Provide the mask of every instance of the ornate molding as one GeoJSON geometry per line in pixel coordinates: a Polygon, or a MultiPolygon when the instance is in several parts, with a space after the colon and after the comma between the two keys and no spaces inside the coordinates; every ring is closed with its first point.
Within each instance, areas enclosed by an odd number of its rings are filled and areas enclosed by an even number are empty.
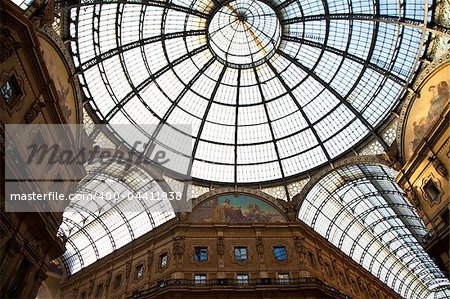
{"type": "Polygon", "coordinates": [[[66,64],[68,68],[69,74],[71,75],[73,84],[75,100],[77,101],[77,113],[79,116],[79,120],[78,118],[76,123],[83,124],[83,119],[82,106],[83,108],[82,100],[84,94],[81,89],[81,85],[78,78],[76,74],[76,69],[72,59],[72,57],[66,45],[63,41],[61,37],[53,28],[50,23],[41,27],[39,31],[45,37],[53,43],[62,55],[62,59],[66,64]]]}
{"type": "MultiPolygon", "coordinates": [[[[0,108],[7,111],[10,116],[14,113],[18,111],[22,108],[24,97],[25,99],[25,91],[23,78],[19,76],[14,68],[10,69],[12,70],[6,72],[2,72],[0,76],[0,84],[2,85],[8,81],[12,79],[15,83],[17,89],[18,87],[18,93],[15,98],[12,99],[9,103],[2,100],[0,103],[0,108]]],[[[0,53],[1,51],[1,43],[0,46],[0,53]]]]}
{"type": "Polygon", "coordinates": [[[185,250],[185,244],[184,237],[177,236],[172,239],[173,243],[172,245],[173,245],[172,251],[174,256],[179,257],[181,257],[183,254],[185,250]]]}
{"type": "Polygon", "coordinates": [[[383,160],[384,160],[387,165],[388,166],[397,171],[398,171],[402,168],[403,164],[401,163],[399,149],[398,145],[396,141],[394,141],[389,148],[384,154],[378,155],[377,156],[383,160]]]}
{"type": "Polygon", "coordinates": [[[47,1],[44,5],[43,9],[39,8],[34,11],[32,15],[31,19],[33,23],[36,28],[39,28],[46,25],[50,25],[54,22],[55,12],[54,14],[55,6],[55,1],[53,0],[47,0],[47,1]]]}
{"type": "Polygon", "coordinates": [[[431,174],[422,180],[422,184],[420,188],[422,193],[423,198],[429,203],[431,207],[438,205],[441,201],[443,197],[444,193],[442,189],[441,183],[439,179],[435,178],[435,177],[431,172],[431,174]],[[426,189],[426,185],[431,181],[434,185],[437,189],[438,189],[439,193],[436,198],[432,198],[428,191],[426,189]]]}
{"type": "Polygon", "coordinates": [[[158,264],[157,264],[155,272],[160,273],[161,273],[168,269],[171,261],[171,255],[168,249],[163,249],[159,252],[158,257],[158,264]],[[161,265],[161,260],[163,255],[167,255],[167,261],[165,265],[161,265]]]}
{"type": "Polygon", "coordinates": [[[429,162],[430,161],[434,168],[437,173],[441,176],[447,179],[448,179],[448,171],[446,167],[442,161],[436,156],[433,156],[428,158],[429,162]]]}
{"type": "Polygon", "coordinates": [[[148,250],[147,253],[147,269],[150,270],[152,266],[154,258],[154,254],[153,250],[148,250]]]}
{"type": "Polygon", "coordinates": [[[223,257],[223,256],[225,253],[225,247],[224,238],[223,236],[219,236],[217,239],[217,255],[218,253],[219,257],[223,257]]]}
{"type": "MultiPolygon", "coordinates": [[[[210,265],[212,264],[212,260],[211,258],[213,255],[212,247],[210,243],[206,242],[194,242],[189,249],[188,255],[190,264],[194,264],[198,267],[203,267],[206,265],[210,265]],[[206,260],[201,261],[199,260],[195,260],[195,248],[197,247],[202,247],[206,248],[207,256],[206,255],[206,260]]],[[[212,237],[211,240],[213,239],[212,237]]]]}
{"type": "Polygon", "coordinates": [[[34,121],[47,105],[45,102],[39,100],[34,102],[33,103],[32,105],[26,113],[24,117],[24,123],[26,124],[30,124],[34,121]]]}
{"type": "Polygon", "coordinates": [[[21,45],[21,44],[17,42],[9,29],[5,28],[1,28],[0,31],[0,63],[4,62],[11,56],[15,53],[15,50],[22,46],[21,45]]]}
{"type": "Polygon", "coordinates": [[[264,245],[263,240],[261,236],[257,236],[259,237],[256,237],[256,251],[258,255],[263,256],[264,254],[264,245]]]}
{"type": "Polygon", "coordinates": [[[303,243],[305,239],[304,237],[296,236],[294,238],[294,244],[295,250],[298,255],[302,255],[304,252],[304,248],[303,243]]]}

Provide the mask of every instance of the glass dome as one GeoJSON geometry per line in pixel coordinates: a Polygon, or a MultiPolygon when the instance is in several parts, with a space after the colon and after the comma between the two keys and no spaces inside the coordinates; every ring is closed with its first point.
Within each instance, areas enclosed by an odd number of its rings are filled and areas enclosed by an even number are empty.
{"type": "Polygon", "coordinates": [[[86,98],[86,104],[93,117],[101,123],[164,124],[192,124],[193,163],[189,174],[198,180],[232,183],[243,183],[277,181],[304,173],[337,159],[371,135],[386,145],[376,131],[397,104],[415,73],[427,36],[422,29],[423,23],[429,21],[423,1],[402,2],[392,0],[380,1],[257,0],[127,1],[83,1],[69,11],[68,40],[86,98]]]}

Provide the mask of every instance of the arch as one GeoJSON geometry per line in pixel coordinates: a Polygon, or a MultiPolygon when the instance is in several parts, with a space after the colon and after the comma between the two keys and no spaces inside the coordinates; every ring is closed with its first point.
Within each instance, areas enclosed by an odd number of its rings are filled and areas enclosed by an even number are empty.
{"type": "Polygon", "coordinates": [[[70,248],[60,257],[69,275],[74,273],[130,242],[163,223],[175,217],[174,208],[169,200],[161,201],[136,197],[140,194],[153,194],[153,192],[163,193],[172,190],[166,185],[162,185],[159,180],[155,180],[153,174],[142,167],[136,166],[126,169],[125,163],[116,163],[104,164],[97,162],[87,166],[87,176],[81,183],[75,195],[87,197],[71,201],[63,216],[63,222],[58,232],[60,236],[67,240],[70,248]],[[108,192],[115,196],[111,199],[103,198],[108,192]],[[128,195],[132,194],[131,201],[128,195]]]}
{"type": "MultiPolygon", "coordinates": [[[[223,199],[225,196],[230,195],[235,196],[238,200],[243,200],[247,203],[254,204],[258,205],[261,210],[264,214],[264,206],[268,209],[281,215],[272,219],[268,218],[265,220],[270,222],[273,221],[290,221],[286,214],[285,209],[281,201],[269,195],[258,190],[247,188],[219,188],[206,193],[200,196],[194,200],[193,209],[193,215],[198,211],[197,207],[202,207],[210,201],[223,199]],[[241,196],[246,198],[238,198],[241,196]],[[258,203],[259,200],[261,204],[258,203]]],[[[263,220],[254,220],[257,221],[265,221],[263,220]]],[[[197,217],[194,221],[198,220],[197,217]]],[[[191,221],[193,219],[191,215],[191,221]]],[[[245,215],[246,212],[242,213],[245,215]]],[[[245,222],[250,220],[246,220],[245,222]]]]}
{"type": "Polygon", "coordinates": [[[306,196],[316,184],[328,174],[335,169],[349,165],[358,164],[362,164],[381,165],[389,168],[386,161],[378,156],[360,156],[353,156],[341,159],[332,164],[323,167],[317,172],[313,174],[309,180],[298,194],[293,197],[293,201],[295,201],[299,210],[306,196]]]}
{"type": "MultiPolygon", "coordinates": [[[[411,137],[411,133],[406,134],[412,130],[407,128],[411,128],[413,120],[419,120],[418,117],[414,111],[417,112],[416,106],[416,101],[419,106],[417,99],[420,99],[420,103],[424,102],[424,96],[420,97],[421,94],[428,92],[429,82],[432,81],[436,74],[446,67],[448,68],[450,64],[450,53],[446,53],[436,59],[423,70],[415,81],[412,87],[412,92],[410,92],[404,101],[399,115],[396,138],[400,149],[399,153],[402,160],[406,160],[410,158],[414,151],[418,150],[420,147],[418,145],[416,149],[407,147],[407,142],[412,142],[411,137]],[[410,120],[415,117],[417,119],[410,120]]],[[[418,106],[419,110],[423,110],[427,111],[430,107],[423,103],[424,107],[418,106]]],[[[428,131],[434,124],[433,124],[427,120],[428,131]]],[[[425,136],[420,136],[420,139],[427,137],[425,136]]]]}
{"type": "Polygon", "coordinates": [[[232,193],[241,193],[250,195],[255,196],[268,202],[273,205],[281,211],[284,211],[284,207],[280,201],[276,198],[268,194],[256,189],[241,187],[226,187],[214,189],[208,192],[201,195],[193,200],[193,208],[202,202],[214,196],[227,194],[232,193]]]}
{"type": "Polygon", "coordinates": [[[450,290],[450,283],[429,257],[420,244],[423,236],[427,235],[428,231],[412,206],[404,197],[403,192],[394,180],[395,171],[380,163],[372,163],[365,159],[356,163],[343,163],[328,173],[324,170],[308,183],[303,192],[301,201],[297,197],[299,208],[299,219],[307,224],[403,297],[412,298],[432,298],[437,295],[436,288],[441,286],[446,290],[450,290]],[[410,264],[411,259],[420,264],[413,267],[410,264]],[[415,291],[420,289],[420,295],[415,291]],[[387,259],[392,262],[386,264],[387,259]]]}

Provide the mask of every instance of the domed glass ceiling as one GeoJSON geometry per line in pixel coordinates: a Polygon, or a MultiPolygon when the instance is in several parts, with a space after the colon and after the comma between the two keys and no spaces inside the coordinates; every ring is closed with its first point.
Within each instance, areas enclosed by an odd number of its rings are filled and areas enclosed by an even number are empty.
{"type": "Polygon", "coordinates": [[[70,10],[68,24],[69,43],[90,110],[98,121],[112,123],[192,125],[193,162],[190,175],[200,180],[237,183],[280,180],[302,173],[329,162],[348,151],[369,135],[386,145],[375,131],[399,100],[414,74],[427,37],[423,24],[430,20],[423,1],[387,1],[251,0],[222,1],[218,0],[167,1],[147,0],[143,1],[84,1],[70,10]]]}

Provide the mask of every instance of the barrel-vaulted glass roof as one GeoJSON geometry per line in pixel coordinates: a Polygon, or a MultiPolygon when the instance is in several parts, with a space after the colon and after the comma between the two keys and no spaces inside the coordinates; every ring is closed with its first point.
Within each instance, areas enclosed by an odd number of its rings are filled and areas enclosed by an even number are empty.
{"type": "Polygon", "coordinates": [[[68,41],[86,98],[86,104],[95,119],[100,122],[113,123],[192,125],[193,163],[189,170],[191,176],[200,180],[236,183],[274,181],[304,173],[339,157],[369,136],[377,138],[383,146],[388,147],[376,131],[403,94],[414,74],[428,36],[424,25],[432,18],[427,9],[432,1],[362,0],[347,1],[301,0],[172,0],[119,1],[111,0],[82,0],[69,10],[67,26],[68,41]]]}
{"type": "Polygon", "coordinates": [[[403,196],[403,192],[393,180],[395,174],[386,167],[375,165],[362,164],[348,166],[338,169],[322,178],[310,191],[300,207],[299,218],[402,296],[409,299],[444,298],[450,298],[450,283],[427,254],[421,245],[422,240],[427,233],[427,229],[417,215],[414,209],[403,196]]]}
{"type": "Polygon", "coordinates": [[[135,165],[128,169],[126,163],[112,163],[105,165],[97,162],[87,165],[88,174],[78,187],[77,195],[63,214],[63,222],[59,229],[59,235],[67,240],[65,253],[60,257],[68,274],[72,274],[93,263],[97,260],[109,254],[176,216],[170,201],[164,200],[153,201],[130,198],[130,194],[161,193],[164,191],[158,181],[153,178],[149,172],[135,165]]]}

